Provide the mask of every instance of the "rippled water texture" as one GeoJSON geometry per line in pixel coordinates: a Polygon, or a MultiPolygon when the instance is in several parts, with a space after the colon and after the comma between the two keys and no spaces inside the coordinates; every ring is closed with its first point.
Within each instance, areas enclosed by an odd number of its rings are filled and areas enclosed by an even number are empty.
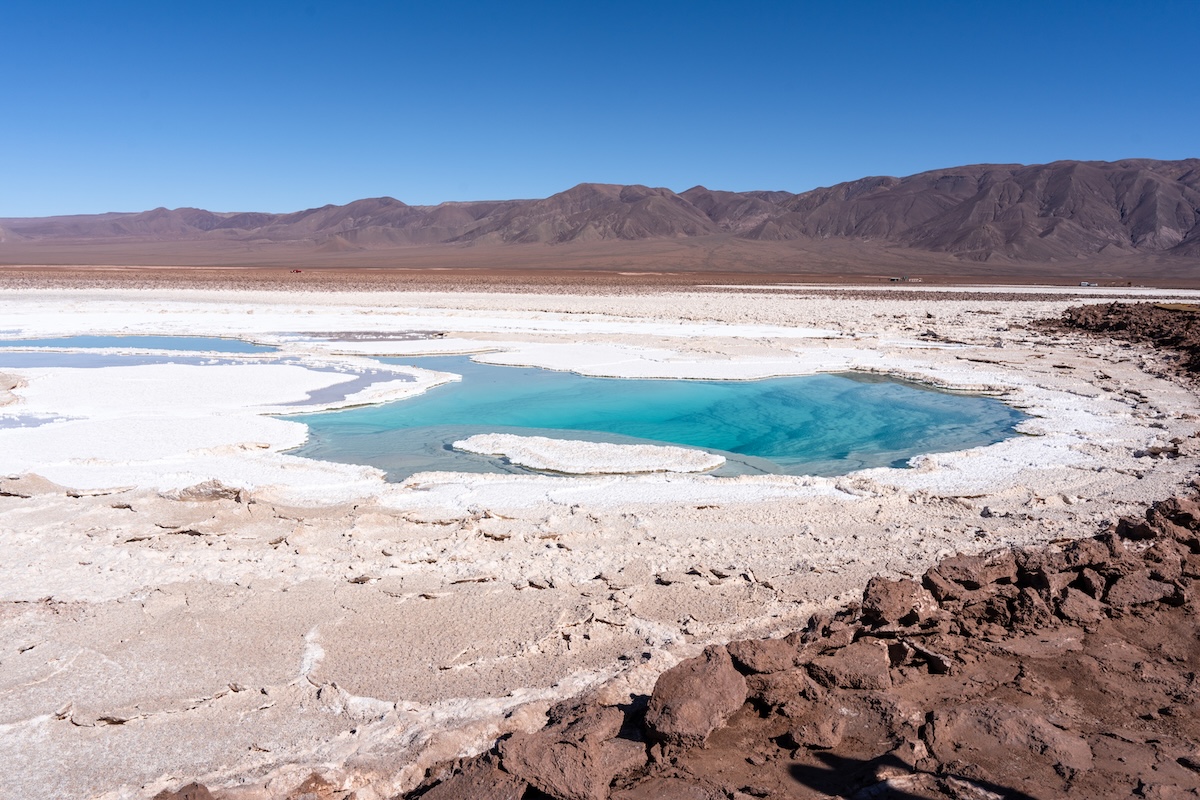
{"type": "Polygon", "coordinates": [[[381,360],[463,375],[463,381],[438,387],[422,395],[386,405],[291,417],[310,426],[310,442],[292,453],[318,459],[378,466],[395,482],[419,471],[525,472],[500,460],[452,451],[449,443],[473,434],[497,432],[623,443],[644,442],[690,445],[726,455],[730,462],[713,474],[770,473],[836,475],[868,467],[901,466],[914,455],[966,449],[1009,438],[1025,415],[995,399],[943,392],[892,380],[856,374],[821,375],[749,381],[695,381],[586,378],[572,373],[477,364],[462,356],[381,360]]]}

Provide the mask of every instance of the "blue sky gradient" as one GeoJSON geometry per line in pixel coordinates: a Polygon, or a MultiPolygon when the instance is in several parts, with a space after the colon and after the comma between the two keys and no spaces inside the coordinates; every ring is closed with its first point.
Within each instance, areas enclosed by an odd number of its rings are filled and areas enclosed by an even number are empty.
{"type": "Polygon", "coordinates": [[[32,216],[194,206],[220,211],[286,211],[386,194],[410,203],[547,196],[584,181],[662,186],[801,191],[869,175],[898,175],[969,163],[1038,163],[1060,159],[1179,158],[1200,156],[1200,105],[1195,98],[1195,32],[1200,29],[1200,2],[841,2],[511,2],[298,2],[114,3],[13,0],[5,9],[0,110],[0,216],[32,216]]]}

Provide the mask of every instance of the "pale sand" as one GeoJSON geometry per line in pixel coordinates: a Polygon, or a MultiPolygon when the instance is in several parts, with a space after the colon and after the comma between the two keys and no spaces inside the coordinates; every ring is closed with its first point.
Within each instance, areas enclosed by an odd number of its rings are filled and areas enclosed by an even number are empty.
{"type": "MultiPolygon", "coordinates": [[[[366,798],[390,796],[412,785],[430,762],[483,747],[504,730],[537,728],[553,699],[601,684],[610,697],[649,690],[658,672],[709,642],[794,628],[815,608],[844,598],[872,574],[916,575],[941,555],[1085,534],[1154,498],[1169,496],[1196,473],[1200,400],[1162,370],[1165,357],[1130,345],[1029,331],[1022,323],[1058,314],[1075,299],[1001,299],[959,291],[953,299],[903,300],[857,291],[840,298],[814,292],[749,289],[613,295],[438,293],[368,294],[105,290],[0,291],[0,328],[12,337],[99,333],[235,335],[281,344],[303,364],[2,371],[2,413],[69,415],[70,422],[0,432],[0,545],[0,794],[16,797],[143,797],[194,778],[243,798],[280,795],[314,769],[366,798]],[[550,477],[429,473],[389,486],[374,469],[305,461],[279,452],[303,439],[303,426],[263,415],[354,377],[320,370],[365,368],[364,355],[476,351],[480,360],[574,370],[593,375],[738,379],[850,369],[891,373],[950,387],[997,392],[1034,415],[1019,437],[984,449],[917,458],[914,470],[867,470],[836,479],[683,475],[550,477]],[[447,332],[442,340],[312,343],[285,334],[337,331],[447,332]],[[1146,449],[1179,438],[1179,458],[1152,458],[1146,449]]],[[[317,407],[389,400],[450,377],[400,368],[371,386],[317,407]]]]}

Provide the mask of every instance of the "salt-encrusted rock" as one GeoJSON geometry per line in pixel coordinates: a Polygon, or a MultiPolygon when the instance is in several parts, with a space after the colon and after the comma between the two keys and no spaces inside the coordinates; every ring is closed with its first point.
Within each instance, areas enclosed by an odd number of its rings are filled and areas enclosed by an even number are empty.
{"type": "Polygon", "coordinates": [[[236,487],[229,486],[216,479],[210,479],[169,494],[170,498],[185,501],[197,502],[223,500],[233,500],[237,502],[244,502],[246,490],[236,487]]]}
{"type": "Polygon", "coordinates": [[[213,800],[213,796],[205,786],[196,782],[192,782],[175,791],[164,790],[155,795],[153,800],[213,800]]]}
{"type": "Polygon", "coordinates": [[[818,657],[809,664],[809,670],[815,679],[824,685],[850,689],[885,690],[891,686],[890,665],[886,646],[878,640],[864,639],[848,645],[828,655],[818,657]]]}
{"type": "Polygon", "coordinates": [[[1175,593],[1175,586],[1152,579],[1149,571],[1144,569],[1120,578],[1109,589],[1104,600],[1110,605],[1117,608],[1126,608],[1131,606],[1157,602],[1175,593]]]}
{"type": "Polygon", "coordinates": [[[647,758],[644,744],[616,737],[624,720],[624,714],[614,707],[584,707],[567,709],[565,718],[534,734],[517,733],[499,744],[502,769],[544,793],[561,800],[606,800],[610,784],[615,776],[644,764],[647,758]]]}
{"type": "Polygon", "coordinates": [[[915,582],[907,579],[891,580],[875,576],[868,583],[863,595],[862,612],[863,621],[872,625],[903,624],[910,625],[917,624],[937,614],[940,609],[930,592],[915,582]]]}
{"type": "Polygon", "coordinates": [[[616,474],[662,472],[705,472],[720,466],[727,460],[722,456],[692,448],[652,445],[626,445],[503,434],[482,434],[452,443],[455,449],[485,455],[503,456],[512,463],[534,469],[573,474],[616,474]]]}
{"type": "Polygon", "coordinates": [[[298,786],[285,796],[285,800],[341,800],[344,793],[332,783],[316,773],[312,773],[298,786]]]}
{"type": "Polygon", "coordinates": [[[70,490],[36,474],[30,473],[13,477],[0,477],[0,496],[8,496],[24,498],[28,498],[39,495],[56,494],[67,494],[70,490]]]}
{"type": "Polygon", "coordinates": [[[700,656],[682,662],[659,676],[646,712],[645,723],[652,740],[676,747],[691,747],[704,745],[712,731],[724,725],[731,715],[741,708],[747,697],[746,679],[736,670],[726,649],[719,646],[709,646],[700,656]]]}

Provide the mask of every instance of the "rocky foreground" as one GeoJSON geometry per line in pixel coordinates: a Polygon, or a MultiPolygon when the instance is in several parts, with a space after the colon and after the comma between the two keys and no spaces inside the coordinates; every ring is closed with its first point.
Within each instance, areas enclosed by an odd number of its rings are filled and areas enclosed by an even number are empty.
{"type": "Polygon", "coordinates": [[[1175,303],[1114,303],[1104,305],[1084,305],[1067,309],[1060,319],[1048,324],[1059,329],[1072,329],[1132,342],[1147,343],[1158,348],[1178,353],[1180,371],[1194,375],[1200,372],[1200,306],[1175,303]]]}
{"type": "MultiPolygon", "coordinates": [[[[1200,502],[1172,497],[1094,537],[943,560],[916,581],[873,578],[860,603],[811,618],[806,628],[782,638],[715,645],[661,675],[650,698],[615,707],[584,696],[552,708],[542,731],[502,738],[489,753],[436,767],[407,799],[600,800],[874,797],[935,798],[1200,798],[1200,502]]],[[[314,776],[286,797],[290,800],[348,800],[355,796],[314,776]]],[[[204,800],[212,795],[194,783],[156,800],[204,800]]]]}

